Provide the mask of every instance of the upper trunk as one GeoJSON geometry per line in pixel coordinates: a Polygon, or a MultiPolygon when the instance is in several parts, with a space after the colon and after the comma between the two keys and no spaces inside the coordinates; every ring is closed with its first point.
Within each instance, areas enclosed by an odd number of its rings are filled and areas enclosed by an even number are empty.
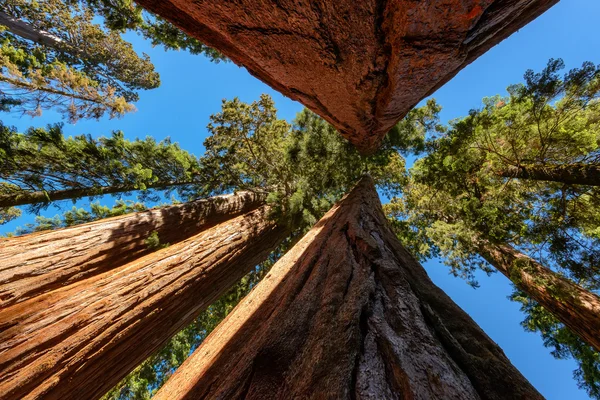
{"type": "Polygon", "coordinates": [[[578,285],[564,278],[508,245],[504,244],[494,244],[487,241],[481,241],[479,252],[486,260],[508,278],[519,288],[535,300],[588,344],[600,352],[600,297],[584,289],[578,285]]]}
{"type": "Polygon", "coordinates": [[[371,180],[366,178],[340,202],[295,246],[276,264],[260,284],[244,299],[176,372],[159,392],[154,399],[305,399],[541,399],[540,395],[510,363],[501,350],[455,303],[430,281],[422,267],[400,244],[389,228],[371,180]]]}
{"type": "Polygon", "coordinates": [[[596,186],[600,186],[600,165],[586,164],[547,165],[540,165],[532,164],[528,165],[512,166],[499,172],[499,175],[505,177],[545,181],[550,181],[568,184],[575,184],[596,186]]]}
{"type": "Polygon", "coordinates": [[[182,0],[136,0],[140,5],[167,19],[187,33],[221,52],[235,62],[244,66],[254,75],[285,95],[302,103],[328,121],[363,153],[375,151],[390,128],[422,99],[432,93],[482,54],[555,4],[559,0],[442,0],[430,1],[385,0],[341,0],[267,1],[245,0],[230,1],[182,0]]]}
{"type": "Polygon", "coordinates": [[[59,48],[63,46],[63,41],[54,35],[46,31],[38,29],[25,21],[13,17],[5,13],[0,11],[0,25],[4,26],[12,33],[25,39],[48,46],[48,47],[59,48]]]}
{"type": "Polygon", "coordinates": [[[0,239],[0,307],[5,307],[57,288],[115,268],[152,251],[145,242],[151,232],[157,232],[160,242],[164,244],[174,244],[228,219],[257,208],[264,203],[265,196],[250,192],[240,192],[234,195],[221,196],[101,220],[69,228],[43,232],[12,238],[0,239]]]}
{"type": "MultiPolygon", "coordinates": [[[[132,185],[117,185],[113,186],[80,188],[67,189],[50,191],[27,191],[20,193],[0,195],[0,207],[8,207],[51,202],[71,199],[75,200],[80,198],[135,191],[140,189],[132,185]]],[[[193,184],[193,182],[158,182],[156,183],[147,185],[145,189],[164,189],[169,187],[193,184]]]]}
{"type": "Polygon", "coordinates": [[[0,399],[42,398],[47,399],[89,399],[101,396],[187,324],[250,270],[267,257],[287,235],[286,231],[266,218],[267,209],[262,207],[211,228],[187,240],[151,254],[111,271],[41,295],[1,310],[0,317],[0,399]]]}

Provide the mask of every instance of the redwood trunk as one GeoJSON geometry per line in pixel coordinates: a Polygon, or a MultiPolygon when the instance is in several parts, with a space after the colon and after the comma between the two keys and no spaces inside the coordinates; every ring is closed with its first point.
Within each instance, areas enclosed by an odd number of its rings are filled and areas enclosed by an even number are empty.
{"type": "Polygon", "coordinates": [[[54,289],[110,270],[151,252],[145,241],[152,232],[156,231],[162,244],[173,244],[179,242],[228,219],[257,208],[264,203],[264,196],[249,192],[241,192],[234,195],[221,196],[101,220],[69,228],[43,232],[12,238],[0,239],[0,307],[4,308],[54,289]]]}
{"type": "Polygon", "coordinates": [[[177,371],[156,396],[155,400],[198,399],[473,399],[538,399],[543,398],[510,363],[499,347],[447,296],[431,282],[423,268],[400,244],[388,226],[372,182],[366,177],[312,229],[302,240],[279,261],[265,278],[234,310],[177,371]]]}
{"type": "Polygon", "coordinates": [[[487,261],[508,278],[520,289],[524,291],[568,327],[583,340],[600,352],[600,297],[584,289],[578,285],[564,278],[508,245],[502,244],[493,244],[489,242],[482,242],[480,253],[487,261]]]}
{"type": "Polygon", "coordinates": [[[251,269],[266,258],[287,235],[286,230],[271,222],[266,216],[267,209],[263,207],[218,225],[182,242],[105,273],[0,310],[0,399],[90,399],[100,397],[186,325],[251,269]]]}
{"type": "Polygon", "coordinates": [[[516,167],[511,167],[499,173],[502,177],[507,177],[543,181],[550,181],[568,184],[576,184],[583,185],[600,186],[600,165],[580,164],[568,164],[566,165],[523,165],[516,167]]]}
{"type": "MultiPolygon", "coordinates": [[[[102,195],[129,192],[138,190],[140,189],[132,185],[114,185],[116,186],[78,188],[50,191],[37,191],[27,192],[5,195],[0,195],[0,207],[8,207],[51,202],[63,200],[78,199],[85,197],[102,196],[102,195]]],[[[158,182],[156,183],[147,185],[146,189],[164,189],[169,187],[193,184],[193,182],[158,182]]]]}

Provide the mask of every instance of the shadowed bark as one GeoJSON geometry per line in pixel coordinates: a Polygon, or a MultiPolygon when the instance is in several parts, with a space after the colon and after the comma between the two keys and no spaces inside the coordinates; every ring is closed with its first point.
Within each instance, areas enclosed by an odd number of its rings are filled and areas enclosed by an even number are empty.
{"type": "Polygon", "coordinates": [[[172,245],[226,220],[259,207],[264,203],[265,196],[250,192],[240,192],[234,195],[221,196],[101,220],[68,228],[31,234],[12,238],[0,239],[0,307],[3,308],[49,291],[115,268],[151,252],[145,241],[152,232],[157,232],[160,243],[172,245]]]}
{"type": "Polygon", "coordinates": [[[287,235],[287,231],[268,219],[266,207],[262,207],[215,226],[189,239],[151,254],[118,268],[0,310],[0,399],[91,399],[100,397],[186,325],[251,269],[264,260],[287,235]]]}
{"type": "Polygon", "coordinates": [[[498,270],[507,277],[520,289],[529,295],[589,345],[600,351],[600,300],[599,296],[560,276],[507,244],[495,244],[488,242],[483,242],[479,247],[479,254],[498,270]]]}
{"type": "Polygon", "coordinates": [[[523,165],[510,167],[505,170],[499,172],[499,175],[504,177],[544,181],[550,181],[568,184],[574,184],[596,186],[600,186],[600,165],[580,164],[552,165],[533,165],[523,165]]]}
{"type": "Polygon", "coordinates": [[[229,315],[167,382],[156,396],[155,400],[200,399],[474,399],[542,399],[540,395],[510,363],[499,347],[446,295],[432,283],[421,266],[401,245],[388,226],[371,179],[365,177],[351,193],[329,211],[313,229],[276,264],[264,279],[229,315]]]}
{"type": "Polygon", "coordinates": [[[245,0],[230,1],[186,0],[136,0],[140,5],[167,19],[187,33],[221,52],[236,63],[247,68],[249,72],[283,94],[302,103],[328,121],[363,153],[374,152],[389,129],[421,100],[432,93],[478,57],[538,16],[559,0],[452,0],[420,1],[392,0],[289,0],[267,1],[245,0]]]}

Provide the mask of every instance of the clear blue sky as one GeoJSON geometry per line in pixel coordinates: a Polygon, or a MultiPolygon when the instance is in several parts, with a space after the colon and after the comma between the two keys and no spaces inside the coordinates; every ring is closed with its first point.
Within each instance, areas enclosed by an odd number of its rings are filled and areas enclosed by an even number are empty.
{"type": "MultiPolygon", "coordinates": [[[[222,99],[230,99],[237,96],[244,101],[253,101],[263,93],[270,93],[275,100],[280,116],[290,121],[303,106],[284,97],[233,64],[214,64],[199,56],[192,56],[182,52],[166,52],[158,48],[154,49],[135,36],[130,36],[137,50],[148,53],[161,75],[162,86],[155,90],[141,94],[141,100],[136,104],[138,111],[119,120],[81,121],[74,125],[65,125],[66,134],[90,133],[95,136],[108,135],[113,130],[123,130],[128,138],[151,136],[160,139],[169,136],[187,150],[197,155],[203,152],[202,142],[207,135],[206,127],[209,115],[219,111],[222,99]]],[[[579,66],[586,59],[600,64],[600,39],[596,29],[600,21],[600,0],[564,0],[551,10],[491,50],[466,68],[433,95],[444,108],[442,116],[444,121],[466,115],[470,109],[480,107],[482,97],[504,93],[509,84],[520,82],[525,69],[541,70],[549,58],[563,58],[568,68],[579,66]]],[[[519,323],[523,317],[515,303],[511,303],[506,297],[512,292],[507,280],[502,275],[480,276],[481,289],[473,290],[459,279],[449,276],[447,267],[436,261],[430,261],[425,266],[433,281],[450,295],[502,348],[516,366],[546,398],[557,400],[588,399],[584,391],[578,389],[571,375],[575,365],[572,361],[555,360],[544,347],[538,335],[524,332],[519,323]]],[[[1,116],[5,123],[14,125],[21,129],[34,125],[40,126],[61,119],[55,114],[46,111],[43,116],[35,119],[1,116]]],[[[0,233],[11,231],[17,226],[32,220],[32,216],[25,216],[18,221],[0,227],[0,233]]],[[[43,215],[52,216],[58,211],[50,208],[43,215]]]]}

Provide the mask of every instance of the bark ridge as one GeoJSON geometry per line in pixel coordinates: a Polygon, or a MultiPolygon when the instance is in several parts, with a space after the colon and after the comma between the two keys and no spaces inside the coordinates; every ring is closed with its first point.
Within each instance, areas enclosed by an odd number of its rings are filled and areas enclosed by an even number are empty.
{"type": "Polygon", "coordinates": [[[155,400],[196,399],[290,399],[294,398],[367,399],[542,399],[540,395],[510,363],[499,347],[447,296],[430,281],[422,267],[400,244],[388,226],[371,179],[366,177],[295,246],[277,263],[266,277],[234,310],[175,373],[156,396],[155,400]]]}

